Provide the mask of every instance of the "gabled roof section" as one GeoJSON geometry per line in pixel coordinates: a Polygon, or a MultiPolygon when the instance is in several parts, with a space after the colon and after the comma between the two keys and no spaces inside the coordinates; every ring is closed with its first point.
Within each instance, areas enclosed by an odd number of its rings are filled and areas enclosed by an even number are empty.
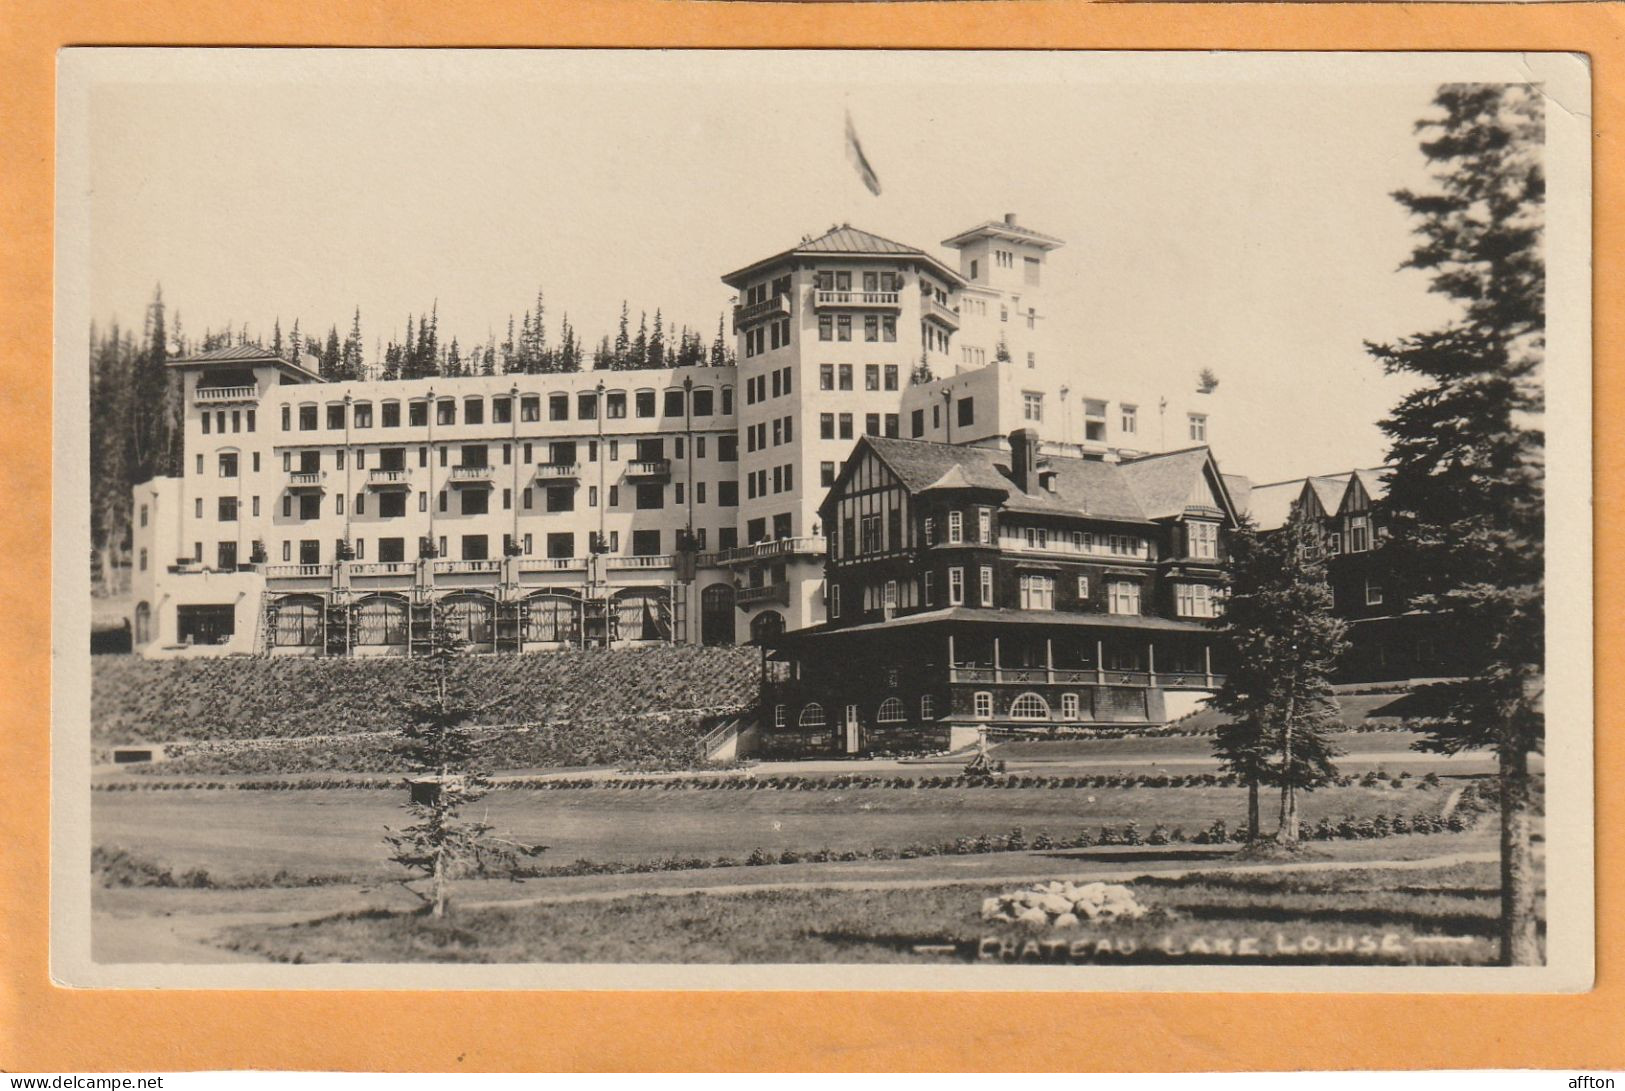
{"type": "Polygon", "coordinates": [[[805,237],[796,246],[725,275],[721,279],[732,287],[741,287],[744,281],[766,268],[799,257],[813,258],[846,256],[864,258],[891,257],[917,260],[931,267],[933,273],[955,286],[964,284],[963,278],[938,259],[918,248],[882,237],[844,223],[833,226],[819,237],[805,237]]]}
{"type": "Polygon", "coordinates": [[[1307,488],[1313,495],[1325,515],[1334,515],[1339,512],[1351,475],[1347,473],[1337,475],[1317,476],[1307,478],[1307,488]]]}
{"type": "Polygon", "coordinates": [[[1369,500],[1373,503],[1377,503],[1386,497],[1388,489],[1388,483],[1387,476],[1390,470],[1388,466],[1354,470],[1352,476],[1359,481],[1369,500]]]}
{"type": "Polygon", "coordinates": [[[1218,506],[1233,518],[1238,518],[1238,510],[1209,448],[1202,446],[1165,453],[1149,455],[1121,462],[1119,466],[1138,498],[1147,518],[1154,520],[1181,516],[1201,486],[1218,501],[1218,506]]]}
{"type": "MultiPolygon", "coordinates": [[[[1144,524],[1151,521],[1124,466],[1101,461],[1051,456],[1041,468],[1053,474],[1053,492],[1036,487],[1030,493],[1019,490],[1010,478],[1009,453],[994,448],[950,445],[932,441],[866,436],[861,439],[830,492],[830,498],[843,486],[865,451],[873,453],[910,493],[917,494],[934,489],[960,488],[985,491],[1000,498],[1006,512],[1099,519],[1103,521],[1144,524]]],[[[1193,470],[1184,476],[1179,511],[1183,509],[1193,470]]]]}
{"type": "Polygon", "coordinates": [[[1252,484],[1249,478],[1241,475],[1227,474],[1222,474],[1224,483],[1238,517],[1251,510],[1251,500],[1252,484]]]}

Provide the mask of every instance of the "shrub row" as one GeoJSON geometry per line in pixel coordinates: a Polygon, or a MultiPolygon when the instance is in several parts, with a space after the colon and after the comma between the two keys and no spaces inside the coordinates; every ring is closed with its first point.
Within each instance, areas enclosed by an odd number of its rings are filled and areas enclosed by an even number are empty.
{"type": "MultiPolygon", "coordinates": [[[[181,740],[341,734],[392,729],[403,694],[422,664],[403,658],[354,659],[247,657],[154,661],[131,657],[98,656],[92,666],[92,740],[103,745],[181,740]]],[[[664,645],[644,648],[466,656],[457,667],[459,679],[492,722],[552,721],[565,718],[612,717],[669,710],[732,706],[754,702],[759,688],[760,656],[758,649],[664,645]]]]}

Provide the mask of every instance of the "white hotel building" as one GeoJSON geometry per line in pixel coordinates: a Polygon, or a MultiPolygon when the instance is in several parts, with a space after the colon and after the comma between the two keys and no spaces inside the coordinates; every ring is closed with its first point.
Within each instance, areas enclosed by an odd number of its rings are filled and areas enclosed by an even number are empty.
{"type": "Polygon", "coordinates": [[[404,655],[426,647],[435,604],[445,603],[474,646],[497,652],[660,641],[727,643],[822,622],[825,540],[816,509],[862,433],[994,446],[1017,427],[1035,428],[1047,449],[1099,458],[1212,443],[1211,396],[1188,389],[1157,393],[1050,342],[1043,267],[1062,242],[1004,217],[946,239],[955,263],[844,225],[722,277],[739,294],[734,312],[738,367],[332,382],[250,345],[175,360],[184,399],[184,473],[135,486],[132,637],[142,655],[404,655]],[[914,383],[922,361],[933,378],[914,383]]]}

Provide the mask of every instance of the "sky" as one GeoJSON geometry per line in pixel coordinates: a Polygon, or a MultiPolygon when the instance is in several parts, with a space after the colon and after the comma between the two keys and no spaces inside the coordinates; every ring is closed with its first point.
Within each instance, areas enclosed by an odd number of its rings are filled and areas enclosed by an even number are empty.
{"type": "Polygon", "coordinates": [[[89,308],[99,321],[137,322],[157,283],[190,336],[230,324],[269,338],[273,320],[321,334],[360,307],[367,350],[436,304],[442,342],[483,343],[545,292],[550,340],[564,312],[589,346],[615,326],[621,302],[712,335],[732,295],[719,276],[843,222],[947,256],[939,240],[1007,212],[1067,243],[1051,256],[1045,289],[1061,351],[1071,358],[1184,386],[1210,367],[1226,395],[1216,452],[1225,469],[1261,482],[1382,462],[1385,444],[1376,423],[1407,387],[1382,373],[1362,345],[1433,327],[1451,313],[1418,273],[1399,269],[1412,244],[1411,224],[1390,191],[1429,185],[1415,131],[1449,62],[1393,64],[1356,56],[1265,61],[1223,55],[543,52],[382,54],[270,51],[225,63],[193,53],[151,54],[139,77],[98,81],[90,95],[89,308]],[[879,198],[864,190],[843,153],[843,116],[849,110],[883,186],[879,198]]]}

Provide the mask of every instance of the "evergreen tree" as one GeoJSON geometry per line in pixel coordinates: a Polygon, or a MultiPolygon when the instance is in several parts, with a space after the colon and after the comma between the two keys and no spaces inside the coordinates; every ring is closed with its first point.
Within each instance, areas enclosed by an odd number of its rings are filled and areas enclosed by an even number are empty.
{"type": "Polygon", "coordinates": [[[462,818],[463,809],[484,797],[490,786],[489,776],[479,768],[478,751],[467,725],[478,710],[457,674],[465,638],[448,608],[440,604],[433,613],[430,652],[411,679],[402,711],[404,723],[395,747],[409,771],[404,785],[412,795],[405,807],[414,821],[399,831],[385,829],[392,860],[407,870],[411,878],[402,883],[428,880],[428,893],[415,891],[433,918],[445,917],[450,910],[450,885],[460,875],[487,876],[497,872],[511,878],[520,858],[538,855],[544,847],[520,845],[493,837],[494,827],[481,820],[462,818]]]}
{"type": "Polygon", "coordinates": [[[613,350],[609,337],[605,335],[594,352],[592,366],[594,370],[601,370],[609,368],[613,362],[613,350]]]}
{"type": "Polygon", "coordinates": [[[278,315],[274,322],[271,352],[280,359],[285,355],[285,347],[282,332],[280,326],[280,319],[278,315]]]}
{"type": "Polygon", "coordinates": [[[640,317],[640,327],[628,353],[624,366],[627,370],[638,370],[647,367],[648,348],[649,344],[647,318],[646,312],[641,312],[640,317]]]}
{"type": "Polygon", "coordinates": [[[569,322],[567,311],[563,317],[561,328],[561,344],[558,357],[558,370],[564,372],[580,371],[580,348],[573,328],[569,322]]]}
{"type": "Polygon", "coordinates": [[[1441,86],[1433,101],[1440,114],[1417,123],[1435,186],[1429,193],[1395,192],[1394,198],[1416,218],[1419,239],[1406,265],[1431,274],[1430,289],[1457,304],[1457,315],[1440,328],[1369,348],[1387,372],[1421,380],[1381,425],[1391,440],[1388,509],[1394,572],[1404,573],[1406,607],[1433,612],[1445,620],[1466,676],[1434,691],[1444,712],[1429,724],[1428,748],[1448,753],[1470,748],[1493,747],[1498,758],[1501,831],[1502,960],[1511,966],[1539,963],[1536,874],[1531,844],[1532,802],[1529,754],[1543,749],[1544,584],[1544,454],[1542,370],[1544,354],[1544,98],[1538,85],[1456,84],[1441,86]]]}
{"type": "Polygon", "coordinates": [[[187,342],[183,331],[180,313],[177,309],[174,319],[173,332],[171,333],[172,349],[170,354],[172,358],[186,357],[187,353],[187,342]]]}
{"type": "Polygon", "coordinates": [[[515,342],[515,327],[513,317],[510,313],[506,338],[501,346],[502,372],[507,374],[522,370],[518,363],[515,342]]]}
{"type": "Polygon", "coordinates": [[[288,341],[287,354],[288,361],[297,366],[302,362],[300,358],[304,348],[304,342],[300,332],[299,320],[296,316],[292,326],[288,341]]]}
{"type": "Polygon", "coordinates": [[[341,381],[344,377],[342,370],[342,356],[339,338],[335,326],[330,328],[325,345],[320,355],[319,374],[328,381],[341,381]]]}
{"type": "Polygon", "coordinates": [[[382,377],[386,381],[394,381],[401,378],[402,358],[401,346],[392,340],[384,351],[382,377]]]}
{"type": "Polygon", "coordinates": [[[657,308],[654,324],[647,344],[645,366],[651,368],[659,368],[666,365],[666,348],[661,309],[657,308]]]}
{"type": "MultiPolygon", "coordinates": [[[[1230,669],[1213,705],[1233,718],[1215,742],[1215,753],[1226,767],[1248,779],[1278,786],[1281,792],[1277,841],[1290,846],[1299,842],[1297,794],[1325,784],[1336,775],[1329,733],[1339,725],[1330,679],[1344,646],[1344,623],[1332,615],[1333,598],[1326,576],[1324,541],[1315,521],[1295,512],[1284,529],[1270,535],[1258,535],[1248,526],[1234,534],[1224,621],[1230,638],[1230,669]]],[[[1256,837],[1256,801],[1250,795],[1249,831],[1256,837]]]]}
{"type": "Polygon", "coordinates": [[[364,349],[360,320],[360,312],[358,306],[354,312],[352,327],[344,342],[341,355],[340,371],[343,378],[349,380],[362,379],[365,368],[364,349]]]}
{"type": "Polygon", "coordinates": [[[535,307],[534,336],[534,348],[538,371],[547,371],[552,370],[545,329],[545,303],[542,289],[538,286],[535,307]]]}
{"type": "Polygon", "coordinates": [[[448,349],[444,373],[449,376],[461,376],[465,374],[457,340],[454,335],[448,349]]]}
{"type": "Polygon", "coordinates": [[[710,350],[710,366],[717,367],[727,366],[729,351],[725,337],[725,317],[719,313],[717,333],[710,350]]]}
{"type": "Polygon", "coordinates": [[[627,301],[623,299],[618,328],[614,344],[613,362],[612,367],[617,370],[626,368],[631,348],[631,344],[629,332],[629,313],[627,301]]]}

